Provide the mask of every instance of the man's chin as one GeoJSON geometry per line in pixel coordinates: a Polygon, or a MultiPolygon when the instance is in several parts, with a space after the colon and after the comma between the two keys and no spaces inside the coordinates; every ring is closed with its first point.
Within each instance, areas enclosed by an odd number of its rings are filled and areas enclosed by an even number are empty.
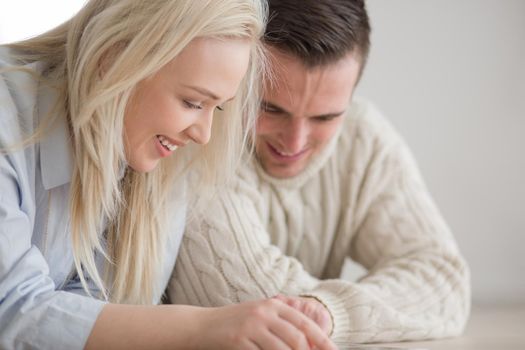
{"type": "Polygon", "coordinates": [[[298,164],[294,164],[290,165],[277,165],[263,166],[263,168],[269,175],[273,177],[282,179],[294,177],[301,173],[304,167],[302,167],[298,164]]]}
{"type": "Polygon", "coordinates": [[[266,173],[272,177],[281,179],[294,177],[301,173],[304,169],[308,159],[304,159],[304,154],[302,158],[292,162],[282,162],[278,160],[274,159],[273,155],[263,152],[259,153],[258,154],[256,150],[256,155],[258,162],[266,173]]]}

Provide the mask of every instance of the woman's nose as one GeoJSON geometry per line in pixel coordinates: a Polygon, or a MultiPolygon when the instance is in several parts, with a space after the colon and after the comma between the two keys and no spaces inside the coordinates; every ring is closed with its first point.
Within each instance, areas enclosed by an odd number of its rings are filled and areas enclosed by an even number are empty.
{"type": "Polygon", "coordinates": [[[192,139],[193,142],[203,145],[208,143],[210,139],[211,135],[211,131],[213,116],[213,111],[200,115],[196,121],[189,128],[187,132],[188,136],[192,139]]]}

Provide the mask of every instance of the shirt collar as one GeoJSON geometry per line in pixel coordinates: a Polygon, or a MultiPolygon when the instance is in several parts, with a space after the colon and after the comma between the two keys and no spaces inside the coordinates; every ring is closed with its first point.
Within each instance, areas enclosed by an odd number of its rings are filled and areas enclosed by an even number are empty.
{"type": "MultiPolygon", "coordinates": [[[[41,169],[43,186],[47,190],[63,185],[71,181],[73,165],[72,144],[70,134],[65,116],[63,114],[58,116],[44,135],[40,143],[40,165],[41,169]]],[[[43,88],[40,83],[41,88],[38,94],[37,109],[36,111],[39,123],[43,120],[54,107],[57,97],[56,91],[50,88],[43,88]]]]}

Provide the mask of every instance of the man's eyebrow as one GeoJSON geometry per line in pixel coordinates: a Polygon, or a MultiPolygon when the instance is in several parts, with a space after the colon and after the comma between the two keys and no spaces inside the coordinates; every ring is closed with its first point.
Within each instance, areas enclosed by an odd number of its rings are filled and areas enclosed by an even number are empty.
{"type": "Polygon", "coordinates": [[[283,108],[273,103],[269,102],[263,99],[261,103],[264,108],[269,108],[275,110],[279,113],[288,114],[286,115],[290,115],[292,114],[283,108]]]}
{"type": "Polygon", "coordinates": [[[344,111],[330,113],[319,115],[313,116],[310,118],[335,118],[340,116],[344,114],[345,112],[345,110],[342,110],[344,111]]]}
{"type": "MultiPolygon", "coordinates": [[[[262,104],[265,108],[269,108],[274,110],[278,113],[286,114],[287,115],[291,115],[291,113],[285,109],[273,103],[264,100],[263,99],[262,104]]],[[[344,111],[328,113],[320,115],[308,116],[308,118],[334,118],[339,116],[345,113],[345,109],[344,111]]]]}

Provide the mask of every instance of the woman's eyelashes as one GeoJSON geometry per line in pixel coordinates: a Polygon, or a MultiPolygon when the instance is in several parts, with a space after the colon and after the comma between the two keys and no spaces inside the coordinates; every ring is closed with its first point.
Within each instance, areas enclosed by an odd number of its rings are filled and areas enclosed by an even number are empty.
{"type": "Polygon", "coordinates": [[[187,107],[191,109],[197,109],[199,110],[203,108],[202,105],[201,105],[187,101],[188,100],[183,100],[183,101],[186,106],[187,107]]]}
{"type": "MultiPolygon", "coordinates": [[[[201,104],[194,103],[187,100],[183,100],[184,103],[187,108],[200,110],[204,108],[203,107],[201,104]]],[[[223,106],[216,106],[215,108],[220,111],[224,111],[223,106]]]]}

